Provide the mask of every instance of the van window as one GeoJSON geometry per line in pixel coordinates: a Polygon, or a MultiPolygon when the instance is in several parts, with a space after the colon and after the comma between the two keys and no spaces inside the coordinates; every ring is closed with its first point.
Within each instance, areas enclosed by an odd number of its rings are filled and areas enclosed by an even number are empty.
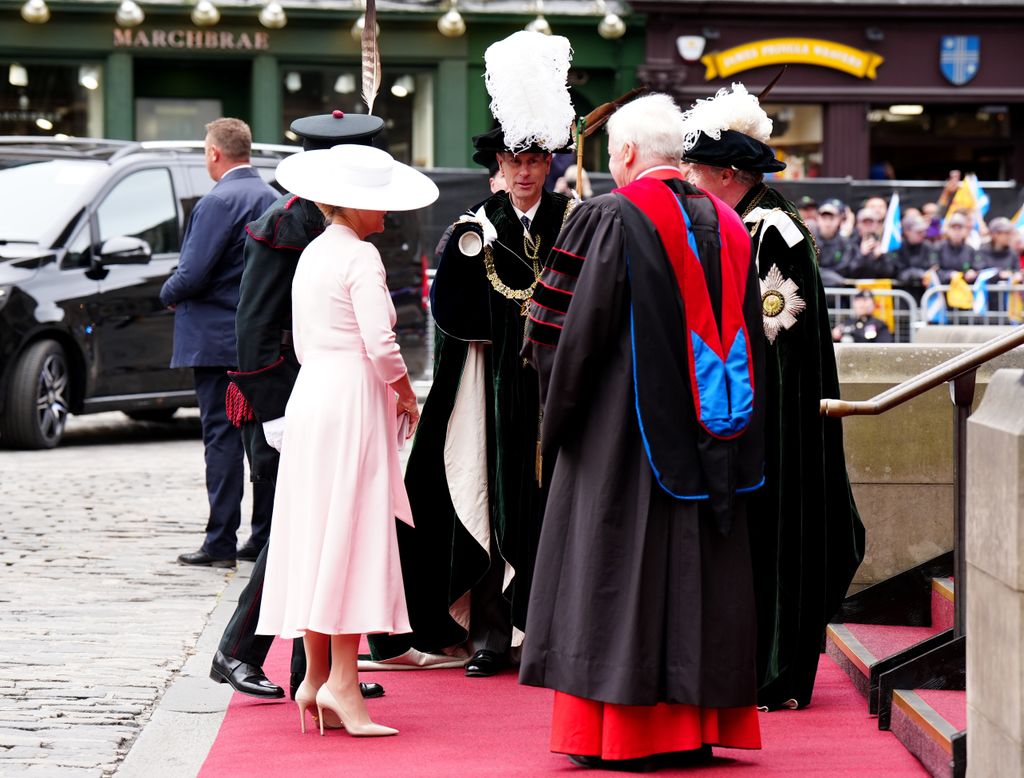
{"type": "Polygon", "coordinates": [[[154,255],[176,252],[180,249],[178,219],[170,171],[164,168],[155,168],[135,172],[122,179],[107,195],[97,210],[100,244],[113,237],[126,236],[139,238],[148,242],[154,255]]]}

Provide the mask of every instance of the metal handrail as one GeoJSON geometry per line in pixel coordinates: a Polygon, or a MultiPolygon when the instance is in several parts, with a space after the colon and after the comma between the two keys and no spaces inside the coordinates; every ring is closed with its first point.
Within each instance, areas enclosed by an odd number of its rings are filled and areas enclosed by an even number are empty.
{"type": "Polygon", "coordinates": [[[953,507],[954,575],[956,594],[954,601],[954,637],[961,637],[965,635],[967,598],[966,533],[966,449],[967,423],[974,401],[977,367],[1024,344],[1024,326],[1019,326],[1006,333],[957,356],[873,397],[869,400],[852,402],[829,398],[821,400],[821,414],[836,417],[856,415],[878,415],[946,382],[950,382],[950,395],[954,407],[953,424],[953,469],[954,503],[953,507]]]}
{"type": "Polygon", "coordinates": [[[1024,326],[1019,326],[1006,333],[946,361],[918,375],[884,391],[869,400],[859,401],[848,401],[830,398],[822,399],[820,405],[821,414],[832,417],[842,417],[854,415],[877,415],[893,408],[965,373],[975,369],[986,362],[1024,344],[1024,326]]]}

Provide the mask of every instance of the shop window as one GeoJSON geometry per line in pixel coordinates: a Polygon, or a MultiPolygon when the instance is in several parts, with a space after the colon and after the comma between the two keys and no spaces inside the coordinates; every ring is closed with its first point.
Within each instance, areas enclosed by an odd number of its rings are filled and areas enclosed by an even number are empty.
{"type": "Polygon", "coordinates": [[[787,164],[787,169],[773,176],[778,179],[794,179],[815,178],[821,176],[823,140],[823,115],[822,106],[817,104],[775,104],[765,103],[763,107],[773,121],[773,129],[770,144],[775,150],[778,158],[787,164]]]}
{"type": "MultiPolygon", "coordinates": [[[[384,120],[384,129],[375,143],[390,152],[397,160],[420,167],[433,167],[433,99],[434,73],[398,68],[383,68],[381,90],[373,103],[373,113],[384,120]]],[[[303,116],[330,113],[335,110],[366,114],[367,108],[360,94],[360,74],[358,68],[320,68],[283,66],[281,70],[283,104],[282,143],[296,143],[300,141],[289,129],[291,122],[303,116]]]]}
{"type": "Polygon", "coordinates": [[[103,98],[102,67],[96,63],[67,65],[34,63],[27,61],[0,60],[0,135],[40,136],[103,137],[103,98]]]}
{"type": "Polygon", "coordinates": [[[99,239],[101,244],[112,237],[126,236],[139,238],[148,242],[154,255],[178,251],[179,247],[177,210],[169,171],[161,167],[133,173],[118,183],[105,198],[97,210],[97,220],[99,227],[99,239]]]}
{"type": "Polygon", "coordinates": [[[956,168],[976,173],[981,180],[1010,179],[1011,165],[1014,154],[1010,107],[1006,105],[953,105],[885,104],[871,106],[868,117],[873,174],[884,171],[887,176],[903,180],[944,180],[950,169],[956,168]]]}

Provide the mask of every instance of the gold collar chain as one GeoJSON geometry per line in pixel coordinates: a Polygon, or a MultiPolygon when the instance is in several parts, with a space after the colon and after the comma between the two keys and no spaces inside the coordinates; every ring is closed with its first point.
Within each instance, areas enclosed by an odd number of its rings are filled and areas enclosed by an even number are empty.
{"type": "Polygon", "coordinates": [[[540,236],[537,236],[534,251],[528,256],[532,261],[532,267],[534,275],[534,281],[530,286],[524,289],[514,289],[503,282],[498,275],[495,265],[493,251],[491,246],[484,246],[484,262],[487,277],[493,289],[507,299],[521,302],[520,315],[524,316],[528,315],[530,301],[541,275],[541,269],[539,263],[540,236]]]}

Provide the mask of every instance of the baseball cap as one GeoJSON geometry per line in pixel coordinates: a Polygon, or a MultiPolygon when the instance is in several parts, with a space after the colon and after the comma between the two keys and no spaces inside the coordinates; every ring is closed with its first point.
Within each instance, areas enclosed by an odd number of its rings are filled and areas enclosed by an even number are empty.
{"type": "Polygon", "coordinates": [[[839,199],[831,198],[822,202],[818,207],[819,213],[833,213],[840,216],[845,210],[845,206],[839,199]]]}

